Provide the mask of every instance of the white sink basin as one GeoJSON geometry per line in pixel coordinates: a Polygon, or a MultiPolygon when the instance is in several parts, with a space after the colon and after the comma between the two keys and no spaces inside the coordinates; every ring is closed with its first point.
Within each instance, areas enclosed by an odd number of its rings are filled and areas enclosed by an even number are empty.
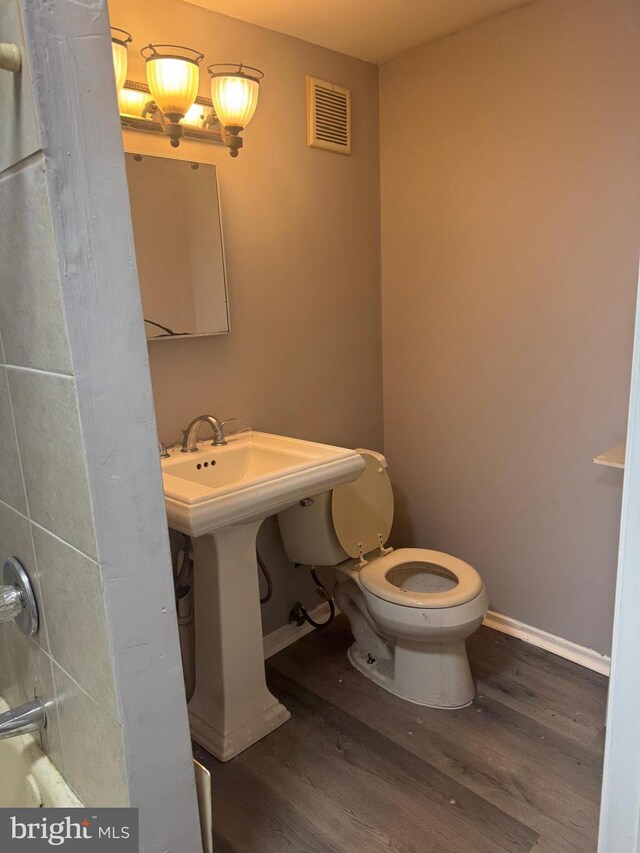
{"type": "Polygon", "coordinates": [[[209,441],[199,443],[197,452],[186,454],[175,448],[161,464],[169,526],[193,537],[194,571],[196,689],[188,705],[192,737],[220,760],[227,761],[286,721],[291,714],[269,691],[265,682],[259,588],[256,557],[256,537],[263,519],[304,499],[356,479],[365,467],[363,457],[351,450],[258,432],[243,432],[229,438],[227,446],[213,447],[209,441]]]}
{"type": "Polygon", "coordinates": [[[242,432],[229,438],[227,446],[213,447],[210,440],[198,443],[198,452],[185,454],[178,449],[170,450],[170,458],[162,460],[165,499],[169,526],[194,537],[201,536],[225,525],[259,520],[276,513],[302,499],[354,480],[364,468],[364,461],[358,453],[352,450],[258,432],[242,432]]]}

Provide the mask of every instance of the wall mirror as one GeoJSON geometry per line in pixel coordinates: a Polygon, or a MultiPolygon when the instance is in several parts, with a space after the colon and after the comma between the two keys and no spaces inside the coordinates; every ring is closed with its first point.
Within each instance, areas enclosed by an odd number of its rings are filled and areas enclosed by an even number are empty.
{"type": "Polygon", "coordinates": [[[217,175],[215,165],[132,152],[125,152],[125,158],[138,271],[147,340],[169,340],[186,337],[222,334],[230,331],[226,278],[217,175]]]}

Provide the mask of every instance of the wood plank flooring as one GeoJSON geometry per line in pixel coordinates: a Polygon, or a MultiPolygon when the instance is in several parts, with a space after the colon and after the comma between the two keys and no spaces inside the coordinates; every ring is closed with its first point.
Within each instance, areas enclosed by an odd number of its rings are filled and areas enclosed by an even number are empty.
{"type": "Polygon", "coordinates": [[[350,667],[345,654],[352,639],[345,618],[340,616],[330,628],[313,632],[266,662],[269,688],[290,709],[293,719],[227,764],[221,764],[195,744],[194,755],[212,771],[216,853],[502,853],[593,853],[596,849],[607,678],[484,627],[467,642],[478,693],[471,708],[447,712],[420,708],[388,694],[350,667]]]}

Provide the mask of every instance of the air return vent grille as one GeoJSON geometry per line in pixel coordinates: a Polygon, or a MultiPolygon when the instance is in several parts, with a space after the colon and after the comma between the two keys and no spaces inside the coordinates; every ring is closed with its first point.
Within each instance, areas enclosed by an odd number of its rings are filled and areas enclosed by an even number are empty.
{"type": "Polygon", "coordinates": [[[307,76],[308,145],[343,154],[351,154],[351,105],[350,90],[332,83],[307,76]]]}

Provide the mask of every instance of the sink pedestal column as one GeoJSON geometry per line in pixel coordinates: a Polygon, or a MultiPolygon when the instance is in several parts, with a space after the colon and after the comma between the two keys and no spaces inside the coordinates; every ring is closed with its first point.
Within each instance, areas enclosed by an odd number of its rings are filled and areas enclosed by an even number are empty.
{"type": "Polygon", "coordinates": [[[222,527],[210,534],[193,539],[195,568],[194,573],[196,660],[196,689],[188,706],[192,737],[220,761],[227,761],[289,719],[290,713],[269,691],[266,686],[256,553],[256,538],[261,521],[222,527]]]}

